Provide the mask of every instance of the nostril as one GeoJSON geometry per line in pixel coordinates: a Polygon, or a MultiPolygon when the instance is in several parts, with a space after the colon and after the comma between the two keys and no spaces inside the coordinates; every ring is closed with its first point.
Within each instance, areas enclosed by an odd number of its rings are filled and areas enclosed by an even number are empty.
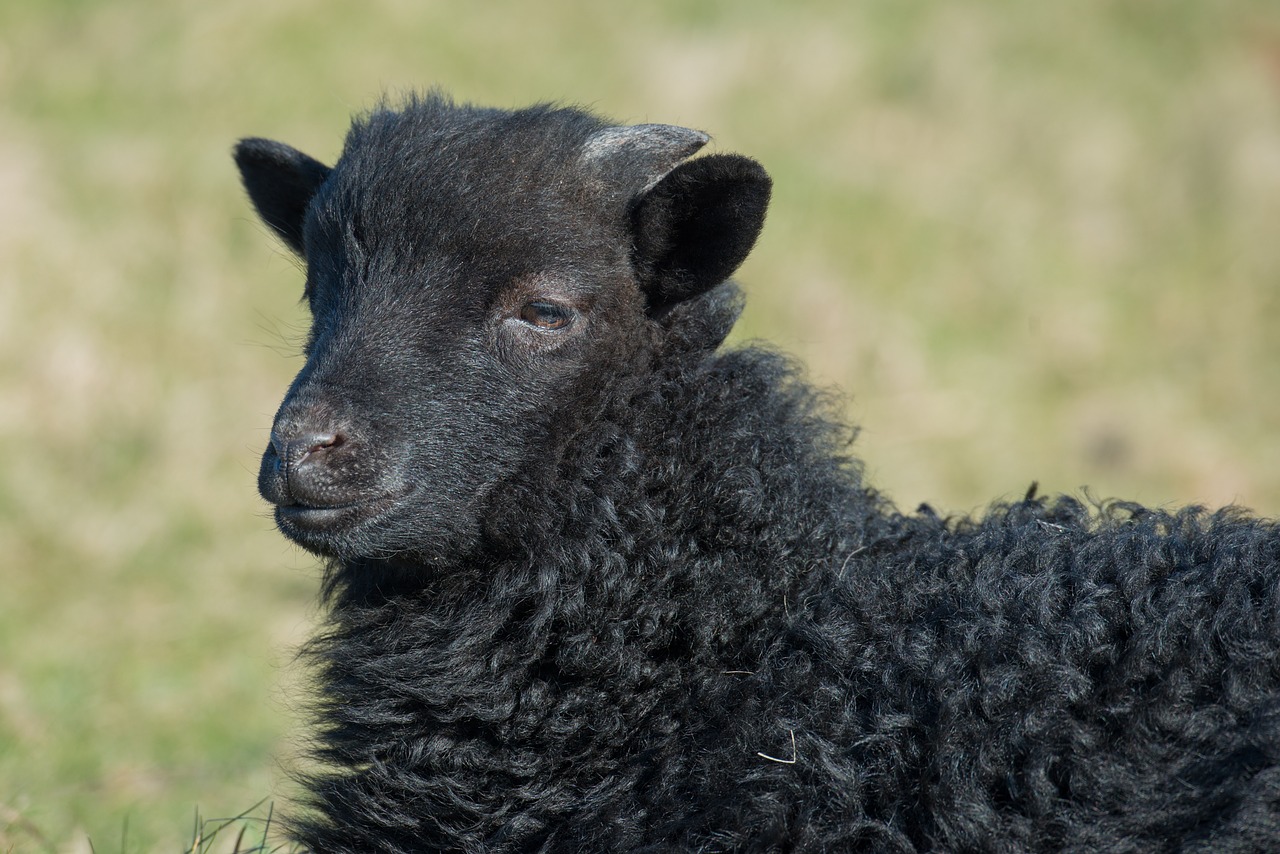
{"type": "Polygon", "coordinates": [[[325,453],[340,447],[348,440],[343,432],[333,431],[331,432],[311,432],[294,435],[286,435],[272,434],[271,443],[278,457],[287,465],[294,465],[311,456],[325,453]]]}
{"type": "Polygon", "coordinates": [[[306,453],[314,453],[341,446],[345,441],[345,437],[340,433],[334,432],[334,433],[311,435],[299,440],[310,443],[306,453]]]}

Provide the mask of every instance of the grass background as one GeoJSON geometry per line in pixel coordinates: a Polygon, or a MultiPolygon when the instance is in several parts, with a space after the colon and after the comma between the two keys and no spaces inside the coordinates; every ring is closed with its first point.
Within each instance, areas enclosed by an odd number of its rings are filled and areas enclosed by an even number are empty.
{"type": "Polygon", "coordinates": [[[660,0],[650,3],[182,0],[7,0],[0,20],[0,851],[177,851],[189,846],[192,811],[230,815],[288,791],[284,773],[299,737],[292,652],[314,618],[315,565],[273,532],[253,482],[271,415],[294,370],[302,323],[298,269],[249,214],[228,154],[238,135],[272,135],[332,161],[349,117],[385,91],[440,83],[462,99],[512,107],[547,98],[586,104],[622,120],[676,122],[712,131],[716,148],[756,155],[776,177],[776,196],[764,238],[740,275],[752,298],[740,333],[772,339],[807,360],[816,379],[846,389],[871,476],[906,508],[923,501],[962,513],[1041,481],[1042,488],[1165,503],[1242,503],[1275,516],[1280,504],[1280,6],[1271,0],[1083,0],[1074,3],[660,0]]]}

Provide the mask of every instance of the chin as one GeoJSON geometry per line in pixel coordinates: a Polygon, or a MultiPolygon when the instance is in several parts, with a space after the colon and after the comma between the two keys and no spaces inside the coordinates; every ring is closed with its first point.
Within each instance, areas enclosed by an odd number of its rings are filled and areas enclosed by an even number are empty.
{"type": "Polygon", "coordinates": [[[302,505],[277,505],[274,513],[276,524],[284,535],[305,549],[322,557],[342,559],[365,556],[374,556],[384,552],[388,544],[378,542],[386,538],[388,523],[395,514],[397,502],[390,496],[328,507],[314,507],[302,505]]]}
{"type": "Polygon", "coordinates": [[[409,557],[426,564],[445,563],[468,551],[478,538],[478,527],[472,519],[450,518],[435,508],[430,513],[404,496],[388,496],[332,507],[310,507],[299,505],[277,505],[274,513],[277,527],[290,540],[317,556],[347,562],[366,560],[382,560],[409,557]]]}

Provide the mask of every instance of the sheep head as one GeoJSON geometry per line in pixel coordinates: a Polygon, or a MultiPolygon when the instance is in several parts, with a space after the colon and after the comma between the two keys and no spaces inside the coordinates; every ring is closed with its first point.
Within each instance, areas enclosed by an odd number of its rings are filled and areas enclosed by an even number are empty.
{"type": "Polygon", "coordinates": [[[708,141],[697,131],[660,125],[613,127],[582,111],[541,107],[512,112],[456,106],[434,95],[396,110],[380,109],[353,124],[342,155],[332,168],[280,142],[246,138],[234,150],[245,188],[263,221],[306,262],[305,298],[313,315],[304,364],[275,417],[271,440],[262,458],[259,485],[285,535],[317,554],[342,559],[407,556],[426,563],[447,560],[477,545],[487,506],[517,472],[560,453],[575,419],[622,376],[642,371],[660,347],[669,313],[724,281],[747,256],[761,228],[769,198],[770,178],[756,162],[733,154],[687,159],[708,141]]]}

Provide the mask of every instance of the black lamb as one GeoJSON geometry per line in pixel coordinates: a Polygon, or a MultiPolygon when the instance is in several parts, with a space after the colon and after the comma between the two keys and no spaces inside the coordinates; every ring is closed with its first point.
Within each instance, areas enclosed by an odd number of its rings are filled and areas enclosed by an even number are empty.
{"type": "Polygon", "coordinates": [[[726,153],[691,158],[709,139],[700,132],[665,125],[615,126],[583,111],[543,106],[514,111],[459,106],[433,93],[358,118],[334,168],[278,142],[246,138],[234,151],[246,189],[262,218],[307,264],[305,295],[313,317],[305,363],[277,414],[258,482],[284,535],[325,559],[326,627],[307,649],[318,675],[316,753],[324,769],[306,778],[310,802],[292,821],[293,837],[316,852],[1280,851],[1280,527],[1235,509],[1167,512],[1119,502],[1096,508],[1030,494],[974,520],[902,513],[867,485],[848,449],[853,436],[787,359],[761,347],[720,347],[742,306],[731,276],[762,228],[771,180],[756,161],[726,153]]]}

